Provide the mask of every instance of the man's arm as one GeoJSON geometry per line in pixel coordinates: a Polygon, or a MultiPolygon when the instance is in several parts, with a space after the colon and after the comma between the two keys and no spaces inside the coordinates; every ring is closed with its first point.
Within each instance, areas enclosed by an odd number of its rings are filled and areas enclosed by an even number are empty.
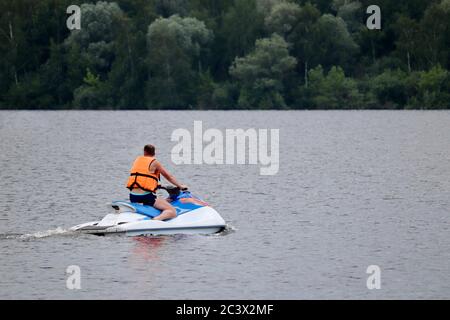
{"type": "Polygon", "coordinates": [[[187,186],[178,182],[176,178],[169,172],[167,171],[161,163],[158,162],[160,161],[155,161],[155,170],[153,170],[158,172],[171,183],[176,186],[183,190],[183,189],[187,189],[187,186]]]}

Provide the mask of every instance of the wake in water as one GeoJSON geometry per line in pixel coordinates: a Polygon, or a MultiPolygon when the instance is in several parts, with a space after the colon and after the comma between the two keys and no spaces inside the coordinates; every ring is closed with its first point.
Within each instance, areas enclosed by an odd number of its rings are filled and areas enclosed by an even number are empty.
{"type": "Polygon", "coordinates": [[[24,240],[36,238],[38,238],[36,239],[48,237],[56,235],[60,235],[69,233],[69,231],[60,227],[55,228],[57,229],[52,229],[44,231],[39,231],[35,233],[21,235],[19,239],[24,240]]]}
{"type": "MultiPolygon", "coordinates": [[[[70,230],[59,227],[56,228],[44,231],[39,231],[34,233],[24,234],[14,233],[10,233],[0,234],[0,240],[9,239],[14,239],[26,241],[28,240],[39,239],[53,236],[66,235],[79,235],[81,234],[70,230]]],[[[237,229],[231,225],[227,224],[225,228],[221,232],[214,234],[209,235],[211,236],[224,236],[235,232],[237,229]]]]}
{"type": "Polygon", "coordinates": [[[57,228],[44,231],[40,231],[33,233],[28,234],[8,233],[4,234],[0,234],[0,239],[9,239],[28,240],[44,238],[52,236],[59,235],[73,234],[74,233],[69,231],[69,230],[59,227],[57,228]]]}
{"type": "Polygon", "coordinates": [[[215,234],[210,235],[212,236],[225,236],[235,232],[238,230],[237,228],[229,224],[227,224],[224,229],[220,232],[215,234]]]}

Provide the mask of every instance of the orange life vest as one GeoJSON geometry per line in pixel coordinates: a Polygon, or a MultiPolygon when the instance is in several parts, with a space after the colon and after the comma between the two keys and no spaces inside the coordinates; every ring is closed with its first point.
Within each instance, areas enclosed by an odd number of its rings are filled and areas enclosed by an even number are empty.
{"type": "Polygon", "coordinates": [[[155,192],[158,186],[158,183],[160,178],[159,174],[151,173],[149,170],[151,163],[156,160],[154,157],[140,156],[135,160],[130,172],[130,176],[127,183],[127,188],[131,190],[134,188],[139,188],[146,191],[151,192],[155,192]]]}

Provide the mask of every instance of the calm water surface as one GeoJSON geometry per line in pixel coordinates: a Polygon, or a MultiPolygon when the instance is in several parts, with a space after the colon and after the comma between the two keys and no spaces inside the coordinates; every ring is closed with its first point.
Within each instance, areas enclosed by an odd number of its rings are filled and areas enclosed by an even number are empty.
{"type": "Polygon", "coordinates": [[[333,299],[450,298],[450,112],[392,112],[388,111],[312,112],[77,112],[22,112],[0,111],[0,299],[51,299],[177,299],[333,299]],[[66,233],[70,226],[98,219],[108,213],[107,202],[128,197],[124,185],[131,162],[146,142],[158,145],[158,157],[176,176],[213,205],[229,224],[230,231],[212,236],[120,237],[99,237],[66,233]],[[259,176],[259,166],[231,165],[223,166],[191,165],[173,166],[170,159],[172,131],[178,128],[193,130],[193,120],[202,120],[204,128],[280,128],[280,170],[276,176],[259,176]],[[67,290],[65,270],[70,264],[81,267],[81,290],[67,290]],[[366,270],[369,265],[378,265],[381,269],[382,289],[368,291],[366,270]]]}

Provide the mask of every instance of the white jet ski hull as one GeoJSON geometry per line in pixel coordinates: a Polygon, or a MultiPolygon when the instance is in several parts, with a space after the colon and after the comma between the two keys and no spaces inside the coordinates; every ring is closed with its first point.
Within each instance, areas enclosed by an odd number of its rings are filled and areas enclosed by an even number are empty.
{"type": "Polygon", "coordinates": [[[132,205],[124,202],[122,203],[118,202],[115,206],[120,208],[120,213],[109,214],[101,220],[74,226],[69,230],[83,233],[99,235],[122,234],[129,236],[154,235],[194,234],[211,234],[220,232],[225,228],[226,223],[216,210],[208,206],[202,206],[193,210],[180,214],[176,218],[166,221],[161,221],[153,220],[146,216],[136,213],[132,205]]]}

